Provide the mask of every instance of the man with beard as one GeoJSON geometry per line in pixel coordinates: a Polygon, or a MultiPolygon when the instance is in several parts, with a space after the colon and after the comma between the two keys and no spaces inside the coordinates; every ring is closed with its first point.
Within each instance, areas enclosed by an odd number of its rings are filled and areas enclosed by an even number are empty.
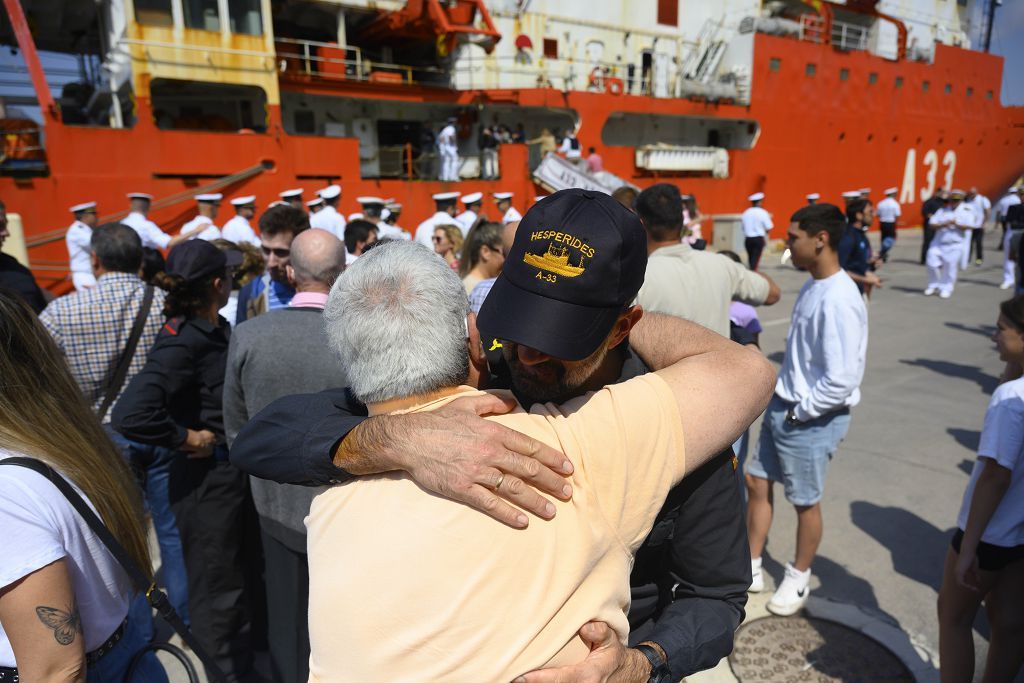
{"type": "Polygon", "coordinates": [[[308,215],[303,211],[284,204],[268,209],[259,219],[261,249],[266,261],[266,273],[243,287],[239,292],[237,308],[236,324],[271,310],[287,307],[295,292],[289,283],[286,270],[290,259],[290,245],[295,236],[310,227],[308,215]]]}
{"type": "MultiPolygon", "coordinates": [[[[361,418],[365,411],[345,389],[287,398],[271,403],[240,432],[230,456],[246,472],[282,483],[315,484],[335,483],[360,475],[403,469],[423,487],[483,511],[515,528],[529,524],[523,509],[546,519],[554,515],[554,507],[531,487],[565,500],[571,493],[559,475],[572,471],[564,456],[533,439],[477,417],[510,409],[496,399],[464,399],[431,413],[361,418]]],[[[602,660],[611,671],[628,661],[634,665],[627,680],[675,680],[713,666],[731,651],[734,631],[742,621],[751,574],[742,500],[732,453],[730,449],[715,457],[672,490],[638,552],[631,577],[630,642],[636,648],[602,660]]],[[[574,252],[565,267],[585,269],[597,245],[574,236],[585,224],[572,215],[560,221],[561,231],[548,230],[548,222],[567,197],[606,197],[600,193],[564,189],[532,207],[522,222],[503,272],[481,311],[482,340],[497,386],[510,386],[522,405],[564,402],[599,386],[618,383],[649,371],[627,343],[618,345],[597,362],[581,362],[566,343],[560,344],[543,330],[537,319],[551,320],[537,304],[508,308],[498,290],[545,286],[547,276],[558,277],[560,247],[574,252]]],[[[659,316],[645,315],[637,325],[658,325],[659,316]]],[[[631,248],[622,242],[599,247],[614,252],[631,248]]],[[[589,296],[578,289],[568,288],[576,298],[589,296]]]]}

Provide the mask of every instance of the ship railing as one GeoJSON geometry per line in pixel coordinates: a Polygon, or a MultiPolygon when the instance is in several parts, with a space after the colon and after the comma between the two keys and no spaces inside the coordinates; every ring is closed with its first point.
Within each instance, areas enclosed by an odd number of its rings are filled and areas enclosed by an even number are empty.
{"type": "Polygon", "coordinates": [[[853,51],[868,51],[868,45],[869,29],[863,26],[846,22],[838,21],[832,21],[832,30],[831,41],[834,46],[842,50],[853,51]]]}
{"type": "Polygon", "coordinates": [[[284,75],[302,75],[306,77],[333,80],[361,81],[411,85],[416,84],[440,85],[447,87],[446,70],[436,67],[407,65],[371,60],[365,57],[359,47],[325,42],[285,38],[276,38],[278,69],[284,75]]]}
{"type": "Polygon", "coordinates": [[[729,157],[727,149],[716,147],[682,146],[659,144],[638,147],[635,151],[635,161],[637,168],[649,171],[666,172],[688,172],[709,174],[716,178],[727,178],[729,174],[729,157]]]}
{"type": "Polygon", "coordinates": [[[262,60],[262,71],[268,72],[274,69],[275,54],[263,51],[190,44],[128,38],[121,38],[114,46],[114,50],[132,57],[131,52],[127,47],[134,46],[142,47],[145,52],[147,60],[153,63],[166,63],[180,65],[179,59],[169,57],[161,59],[160,55],[154,54],[153,50],[169,50],[201,53],[202,60],[187,65],[191,67],[202,67],[214,69],[223,68],[224,65],[215,64],[212,58],[213,54],[250,57],[262,60]]]}

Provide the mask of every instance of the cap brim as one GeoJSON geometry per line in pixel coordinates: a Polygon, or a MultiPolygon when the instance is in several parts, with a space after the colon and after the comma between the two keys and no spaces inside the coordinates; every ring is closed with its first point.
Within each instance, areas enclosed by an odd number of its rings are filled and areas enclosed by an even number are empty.
{"type": "Polygon", "coordinates": [[[478,327],[488,336],[521,344],[557,359],[572,361],[582,360],[593,354],[608,335],[615,321],[622,311],[621,307],[604,308],[584,306],[541,296],[518,287],[503,276],[498,276],[478,315],[478,327]]]}

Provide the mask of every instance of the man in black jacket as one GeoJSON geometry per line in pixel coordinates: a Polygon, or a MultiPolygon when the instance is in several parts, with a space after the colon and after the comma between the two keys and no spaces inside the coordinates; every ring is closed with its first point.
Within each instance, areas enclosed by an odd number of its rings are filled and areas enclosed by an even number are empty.
{"type": "MultiPolygon", "coordinates": [[[[320,484],[342,481],[354,475],[398,469],[405,470],[424,487],[483,510],[513,526],[526,526],[526,516],[502,503],[494,494],[496,477],[509,500],[544,517],[543,499],[525,483],[561,497],[560,455],[513,432],[500,431],[473,412],[492,412],[494,405],[462,405],[427,414],[365,418],[365,410],[342,389],[279,399],[258,414],[238,435],[231,453],[232,462],[253,475],[285,483],[320,484]],[[535,454],[537,460],[523,459],[521,453],[535,454]]],[[[738,478],[731,450],[715,458],[672,490],[650,534],[638,552],[631,578],[630,641],[644,666],[627,668],[626,681],[673,680],[713,666],[732,649],[734,631],[742,621],[750,577],[749,552],[738,478]]],[[[484,336],[484,347],[499,385],[510,386],[524,405],[575,395],[563,376],[562,387],[533,385],[500,359],[500,341],[484,336]]],[[[649,371],[636,355],[623,348],[608,383],[619,382],[649,371]]],[[[631,658],[622,653],[607,665],[615,668],[631,658]]]]}
{"type": "MultiPolygon", "coordinates": [[[[12,256],[0,252],[0,286],[17,293],[38,314],[46,307],[47,302],[30,271],[12,256]]],[[[0,249],[10,233],[7,228],[7,217],[5,205],[0,201],[0,249]]]]}
{"type": "Polygon", "coordinates": [[[941,208],[943,207],[947,194],[946,190],[939,188],[934,195],[922,204],[922,215],[923,239],[920,260],[921,265],[925,265],[927,251],[934,236],[935,230],[929,224],[931,216],[941,208]]]}

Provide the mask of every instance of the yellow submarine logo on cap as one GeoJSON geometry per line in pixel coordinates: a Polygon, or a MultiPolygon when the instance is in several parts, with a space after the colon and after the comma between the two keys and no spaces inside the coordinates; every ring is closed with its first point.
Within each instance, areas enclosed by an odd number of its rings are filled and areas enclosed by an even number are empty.
{"type": "Polygon", "coordinates": [[[542,230],[531,233],[530,241],[543,240],[548,240],[547,250],[541,255],[526,252],[522,260],[527,264],[549,273],[566,277],[577,277],[585,272],[584,259],[588,257],[593,257],[595,252],[594,248],[569,233],[551,230],[542,230]],[[579,259],[575,265],[569,262],[569,247],[579,251],[579,259]]]}

